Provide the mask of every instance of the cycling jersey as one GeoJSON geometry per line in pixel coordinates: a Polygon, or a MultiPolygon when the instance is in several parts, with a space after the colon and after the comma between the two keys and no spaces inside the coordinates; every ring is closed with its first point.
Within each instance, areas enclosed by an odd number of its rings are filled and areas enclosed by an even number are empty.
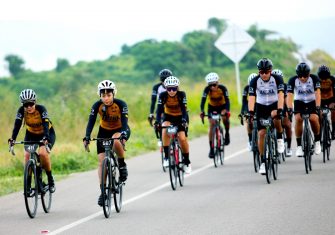
{"type": "Polygon", "coordinates": [[[290,78],[287,86],[287,92],[290,93],[294,93],[294,100],[296,100],[301,101],[305,103],[309,103],[316,100],[315,91],[320,88],[320,82],[319,78],[315,75],[314,74],[310,74],[310,76],[305,83],[299,80],[298,76],[294,76],[290,78]]]}
{"type": "Polygon", "coordinates": [[[14,139],[15,140],[18,134],[22,124],[22,123],[24,119],[24,122],[27,126],[27,131],[33,134],[38,135],[42,135],[47,138],[49,138],[49,129],[53,128],[52,127],[52,124],[49,118],[48,113],[45,107],[41,105],[36,104],[35,106],[35,110],[33,113],[29,113],[25,111],[23,106],[20,107],[17,112],[12,135],[12,139],[14,139]]]}
{"type": "Polygon", "coordinates": [[[284,84],[283,79],[279,76],[275,75],[271,75],[268,81],[264,81],[259,75],[257,76],[251,80],[249,88],[249,96],[256,96],[256,103],[259,104],[263,105],[268,106],[275,103],[276,102],[278,102],[278,93],[280,92],[284,92],[284,84]]]}
{"type": "MultiPolygon", "coordinates": [[[[103,129],[111,131],[118,129],[125,132],[129,133],[128,120],[128,109],[127,104],[123,101],[119,99],[114,99],[112,104],[107,106],[100,100],[98,101],[92,106],[90,116],[89,114],[89,119],[86,130],[86,136],[89,137],[92,131],[98,114],[100,115],[100,125],[103,129]]],[[[126,137],[129,138],[129,135],[126,137]]]]}
{"type": "Polygon", "coordinates": [[[163,85],[162,83],[157,83],[159,84],[154,85],[152,89],[151,100],[150,112],[151,114],[154,113],[155,105],[157,99],[157,95],[159,98],[159,96],[162,92],[166,91],[166,89],[163,85]]]}
{"type": "Polygon", "coordinates": [[[230,104],[228,92],[227,88],[224,85],[220,84],[219,84],[217,90],[212,90],[209,85],[205,87],[202,98],[200,107],[202,112],[204,112],[204,108],[207,97],[208,96],[209,96],[209,100],[208,105],[214,107],[222,106],[222,107],[228,111],[230,110],[230,104]]]}
{"type": "Polygon", "coordinates": [[[168,95],[167,91],[160,93],[160,95],[158,101],[158,105],[156,115],[156,119],[160,124],[161,119],[161,115],[162,113],[167,114],[171,116],[182,116],[183,119],[187,120],[187,101],[185,92],[181,91],[177,91],[176,95],[172,97],[168,95]]]}
{"type": "Polygon", "coordinates": [[[320,80],[321,88],[321,99],[324,100],[332,99],[335,100],[334,93],[335,95],[335,77],[333,76],[328,77],[330,78],[322,79],[320,80]]]}

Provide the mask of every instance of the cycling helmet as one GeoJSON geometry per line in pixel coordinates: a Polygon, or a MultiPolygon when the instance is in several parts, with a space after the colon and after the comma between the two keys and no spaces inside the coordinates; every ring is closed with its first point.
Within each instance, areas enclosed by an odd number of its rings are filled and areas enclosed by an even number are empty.
{"type": "Polygon", "coordinates": [[[103,90],[106,90],[103,92],[107,92],[112,91],[114,95],[115,96],[117,92],[117,89],[115,85],[112,81],[108,80],[103,80],[105,81],[101,81],[98,85],[98,92],[97,92],[99,96],[100,96],[103,90]]]}
{"type": "Polygon", "coordinates": [[[283,78],[283,72],[281,71],[282,70],[276,69],[272,71],[272,74],[279,76],[282,78],[283,78]]]}
{"type": "Polygon", "coordinates": [[[179,86],[180,83],[178,78],[173,76],[170,76],[166,78],[164,82],[164,86],[167,87],[174,87],[179,86]]]}
{"type": "Polygon", "coordinates": [[[31,89],[25,89],[22,91],[21,92],[19,97],[22,104],[29,102],[36,102],[36,93],[31,89]]]}
{"type": "Polygon", "coordinates": [[[273,65],[272,61],[270,59],[266,58],[264,58],[260,59],[257,63],[257,66],[259,70],[264,70],[264,71],[272,69],[273,65]]]}
{"type": "Polygon", "coordinates": [[[251,73],[248,78],[248,84],[250,85],[251,80],[258,75],[255,73],[251,73]]]}
{"type": "Polygon", "coordinates": [[[164,81],[167,77],[172,76],[172,72],[168,69],[164,69],[159,72],[159,76],[162,82],[164,82],[164,81]]]}
{"type": "Polygon", "coordinates": [[[310,69],[309,65],[304,62],[299,63],[296,67],[296,73],[298,76],[299,77],[305,76],[309,75],[310,71],[310,69]]]}
{"type": "Polygon", "coordinates": [[[208,74],[207,74],[205,78],[205,79],[208,84],[210,83],[217,82],[219,79],[219,77],[217,73],[213,72],[212,72],[208,74]]]}
{"type": "Polygon", "coordinates": [[[330,77],[331,73],[330,75],[330,70],[326,65],[322,65],[318,68],[318,72],[317,72],[319,77],[322,78],[326,78],[330,77]]]}

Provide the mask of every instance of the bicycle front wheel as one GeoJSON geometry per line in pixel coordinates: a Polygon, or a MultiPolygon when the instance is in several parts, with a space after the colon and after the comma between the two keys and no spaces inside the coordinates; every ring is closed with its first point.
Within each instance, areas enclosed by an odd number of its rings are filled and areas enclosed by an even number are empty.
{"type": "Polygon", "coordinates": [[[253,153],[253,160],[255,173],[258,173],[259,172],[260,162],[260,158],[258,150],[254,150],[253,153]]]}
{"type": "Polygon", "coordinates": [[[271,146],[271,142],[269,134],[266,135],[266,136],[264,152],[265,154],[265,161],[266,177],[267,183],[270,184],[272,179],[272,151],[273,151],[271,146]]]}
{"type": "Polygon", "coordinates": [[[26,164],[24,174],[24,195],[26,210],[30,218],[34,218],[36,216],[38,199],[38,185],[36,173],[36,165],[35,165],[33,160],[29,160],[26,164]]]}
{"type": "MultiPolygon", "coordinates": [[[[44,175],[42,172],[42,186],[44,190],[43,191],[41,194],[41,196],[42,206],[45,213],[49,213],[51,208],[52,200],[52,194],[49,189],[49,186],[45,183],[43,182],[47,182],[47,178],[45,173],[44,175]]],[[[44,172],[44,171],[45,170],[41,171],[44,172]]]]}
{"type": "Polygon", "coordinates": [[[327,154],[327,147],[328,143],[327,138],[327,124],[326,124],[327,122],[326,117],[323,117],[322,123],[321,136],[321,140],[323,155],[323,160],[324,164],[326,162],[327,154]]]}
{"type": "Polygon", "coordinates": [[[102,165],[101,182],[101,191],[103,200],[103,204],[102,205],[104,214],[106,218],[109,218],[111,211],[111,187],[112,189],[111,180],[111,171],[109,161],[110,160],[106,157],[103,161],[102,165]]]}
{"type": "Polygon", "coordinates": [[[220,127],[219,143],[219,150],[220,156],[219,154],[220,160],[220,164],[223,165],[224,163],[224,145],[225,147],[224,142],[225,142],[224,137],[223,129],[224,128],[220,127]]]}
{"type": "Polygon", "coordinates": [[[115,167],[115,173],[113,176],[112,182],[113,182],[112,186],[113,190],[114,204],[115,209],[118,214],[120,212],[122,207],[123,189],[123,183],[120,179],[120,175],[119,168],[117,167],[115,167]]]}
{"type": "Polygon", "coordinates": [[[177,184],[177,167],[174,154],[175,152],[175,146],[173,142],[170,145],[169,152],[170,150],[169,157],[169,174],[170,178],[171,186],[173,190],[176,190],[177,184]]]}

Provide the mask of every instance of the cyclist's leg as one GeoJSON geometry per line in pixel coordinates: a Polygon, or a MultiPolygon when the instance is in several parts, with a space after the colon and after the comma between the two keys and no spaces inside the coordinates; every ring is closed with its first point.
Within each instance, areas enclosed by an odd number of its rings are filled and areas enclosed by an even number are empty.
{"type": "MultiPolygon", "coordinates": [[[[124,148],[120,140],[116,139],[115,141],[114,139],[113,149],[115,152],[118,158],[118,161],[120,173],[120,180],[122,181],[126,181],[128,176],[128,172],[126,163],[125,162],[125,153],[124,148]]],[[[118,131],[112,135],[112,138],[119,138],[121,134],[122,133],[118,131]]],[[[127,136],[129,137],[130,133],[129,132],[127,136]]],[[[125,144],[125,143],[126,142],[122,143],[125,144]]],[[[124,141],[126,141],[125,139],[124,141]]]]}
{"type": "Polygon", "coordinates": [[[292,134],[292,130],[291,128],[292,124],[289,118],[288,119],[288,115],[287,112],[283,120],[283,126],[285,130],[286,134],[287,150],[287,156],[291,156],[292,154],[291,150],[292,134]]]}
{"type": "MultiPolygon", "coordinates": [[[[332,140],[335,140],[335,110],[331,110],[331,117],[332,133],[332,140]]],[[[333,102],[328,106],[333,109],[334,107],[335,109],[335,102],[333,102]]]]}
{"type": "Polygon", "coordinates": [[[252,148],[252,135],[253,123],[251,122],[249,122],[248,118],[245,118],[246,127],[248,136],[248,148],[251,152],[252,148]]]}
{"type": "Polygon", "coordinates": [[[282,136],[283,130],[281,122],[281,120],[277,115],[277,104],[274,104],[276,105],[272,107],[271,116],[273,119],[274,127],[276,128],[277,132],[277,149],[278,153],[283,153],[285,148],[284,143],[283,137],[282,136]]]}
{"type": "Polygon", "coordinates": [[[315,154],[320,154],[321,152],[320,135],[320,125],[319,118],[317,114],[311,114],[309,119],[311,124],[312,130],[314,134],[315,147],[314,150],[315,154]]]}
{"type": "Polygon", "coordinates": [[[183,157],[183,163],[185,164],[184,169],[187,174],[191,173],[191,162],[189,158],[189,146],[187,138],[185,132],[182,127],[179,126],[178,129],[182,131],[179,131],[178,134],[178,139],[181,149],[181,150],[183,157]]]}
{"type": "Polygon", "coordinates": [[[225,129],[225,145],[229,145],[230,141],[230,133],[229,135],[230,124],[229,117],[226,115],[222,117],[222,119],[225,129]]]}
{"type": "MultiPolygon", "coordinates": [[[[167,132],[166,128],[163,128],[162,131],[162,141],[163,145],[164,155],[165,156],[164,161],[166,161],[167,165],[168,165],[169,150],[170,138],[167,134],[167,132]]],[[[162,127],[165,127],[170,125],[172,123],[168,120],[166,120],[162,123],[162,127]]]]}

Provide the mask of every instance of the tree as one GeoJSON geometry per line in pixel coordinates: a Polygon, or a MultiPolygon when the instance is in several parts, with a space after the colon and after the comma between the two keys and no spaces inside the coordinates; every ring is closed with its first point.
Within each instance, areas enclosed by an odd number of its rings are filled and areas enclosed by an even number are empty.
{"type": "Polygon", "coordinates": [[[208,29],[210,30],[214,29],[216,32],[216,33],[218,36],[222,34],[223,31],[227,28],[227,24],[225,20],[224,19],[220,19],[213,17],[215,18],[210,18],[208,21],[208,29]]]}
{"type": "Polygon", "coordinates": [[[307,59],[311,61],[313,65],[313,67],[317,70],[318,67],[323,64],[331,68],[335,69],[335,61],[332,57],[331,55],[324,51],[319,49],[312,51],[311,53],[307,55],[307,59]]]}
{"type": "Polygon", "coordinates": [[[55,69],[57,72],[61,72],[65,69],[69,67],[70,65],[69,61],[67,59],[59,58],[57,60],[57,64],[55,69]]]}
{"type": "Polygon", "coordinates": [[[25,62],[22,58],[17,55],[11,54],[9,54],[3,59],[8,62],[8,69],[11,75],[15,77],[16,77],[22,73],[25,70],[23,66],[25,62]]]}

